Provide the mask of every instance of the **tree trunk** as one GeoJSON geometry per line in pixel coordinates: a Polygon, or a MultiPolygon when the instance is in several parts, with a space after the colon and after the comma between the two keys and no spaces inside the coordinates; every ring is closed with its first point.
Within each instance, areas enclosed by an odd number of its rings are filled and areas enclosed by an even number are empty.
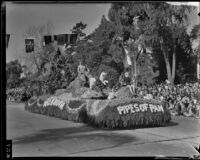
{"type": "Polygon", "coordinates": [[[171,67],[168,59],[166,57],[165,60],[166,66],[168,79],[170,82],[171,84],[172,82],[172,78],[171,71],[171,67]]]}
{"type": "MultiPolygon", "coordinates": [[[[136,57],[131,57],[131,63],[132,61],[131,70],[131,81],[134,82],[135,87],[137,87],[137,80],[136,82],[137,78],[136,79],[137,75],[137,58],[139,57],[134,56],[136,57]]],[[[131,52],[130,48],[130,44],[129,47],[129,54],[131,52]]]]}
{"type": "Polygon", "coordinates": [[[36,64],[37,72],[40,72],[40,68],[38,63],[37,60],[36,55],[35,57],[36,53],[34,51],[33,55],[34,53],[33,58],[35,66],[36,64]]]}
{"type": "Polygon", "coordinates": [[[163,39],[162,38],[160,42],[161,46],[161,49],[163,53],[166,66],[168,80],[170,81],[170,83],[174,84],[172,82],[172,78],[171,67],[169,62],[169,58],[166,50],[163,43],[163,39]]]}
{"type": "Polygon", "coordinates": [[[173,55],[173,59],[172,70],[172,84],[174,84],[175,77],[176,67],[176,47],[174,47],[173,55]]]}
{"type": "Polygon", "coordinates": [[[137,80],[136,82],[137,78],[137,61],[134,57],[134,77],[135,81],[134,79],[135,85],[136,87],[137,85],[137,80]]]}

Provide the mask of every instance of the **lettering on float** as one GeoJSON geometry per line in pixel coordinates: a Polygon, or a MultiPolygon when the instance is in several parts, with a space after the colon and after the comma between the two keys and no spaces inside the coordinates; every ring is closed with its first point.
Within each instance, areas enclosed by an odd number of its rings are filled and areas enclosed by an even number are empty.
{"type": "Polygon", "coordinates": [[[51,97],[49,98],[45,101],[43,106],[45,107],[48,106],[52,105],[57,106],[61,109],[63,109],[63,108],[65,104],[65,102],[61,100],[56,97],[51,97]]]}
{"type": "Polygon", "coordinates": [[[132,113],[141,112],[146,112],[149,108],[150,112],[164,112],[163,106],[161,105],[156,105],[144,103],[145,104],[140,104],[134,103],[136,104],[130,104],[122,106],[118,106],[117,109],[120,115],[123,113],[124,114],[132,113]]]}

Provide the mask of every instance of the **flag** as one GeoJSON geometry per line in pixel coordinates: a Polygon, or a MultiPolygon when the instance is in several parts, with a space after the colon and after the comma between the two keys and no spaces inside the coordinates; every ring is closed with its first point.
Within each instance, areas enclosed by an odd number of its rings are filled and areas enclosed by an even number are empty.
{"type": "Polygon", "coordinates": [[[25,39],[25,43],[26,53],[29,53],[34,51],[34,39],[27,39],[29,38],[25,39]]]}
{"type": "Polygon", "coordinates": [[[57,41],[57,35],[54,35],[54,40],[57,41]]]}
{"type": "Polygon", "coordinates": [[[68,44],[75,44],[77,40],[77,34],[58,34],[60,35],[55,35],[54,38],[56,41],[57,39],[58,45],[62,45],[66,44],[70,45],[68,44]]]}
{"type": "Polygon", "coordinates": [[[6,34],[6,48],[8,48],[9,41],[10,37],[10,34],[6,34]]]}
{"type": "Polygon", "coordinates": [[[43,37],[45,38],[44,39],[45,45],[47,45],[51,43],[52,43],[53,39],[52,41],[52,36],[51,35],[47,35],[43,37]]]}
{"type": "Polygon", "coordinates": [[[54,42],[55,41],[57,41],[57,35],[47,35],[45,36],[44,37],[44,46],[54,42]]]}
{"type": "Polygon", "coordinates": [[[67,43],[70,44],[70,40],[71,34],[68,34],[67,37],[67,43]]]}
{"type": "Polygon", "coordinates": [[[59,34],[58,36],[57,34],[57,39],[58,45],[65,45],[63,44],[68,43],[68,34],[59,34]]]}

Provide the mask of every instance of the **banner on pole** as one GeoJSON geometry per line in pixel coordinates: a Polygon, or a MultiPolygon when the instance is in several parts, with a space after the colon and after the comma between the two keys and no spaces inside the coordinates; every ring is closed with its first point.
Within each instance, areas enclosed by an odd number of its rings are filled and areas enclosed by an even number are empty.
{"type": "Polygon", "coordinates": [[[56,36],[57,38],[56,37],[57,41],[57,44],[60,45],[65,45],[63,44],[68,43],[68,34],[60,34],[56,36]]]}
{"type": "Polygon", "coordinates": [[[34,39],[28,38],[30,39],[26,38],[28,39],[25,39],[25,45],[26,53],[29,53],[34,51],[34,39]]]}
{"type": "Polygon", "coordinates": [[[78,38],[77,34],[71,34],[70,37],[70,42],[71,44],[75,44],[77,40],[77,36],[78,38]]]}
{"type": "Polygon", "coordinates": [[[68,44],[75,44],[77,40],[77,34],[60,34],[58,35],[54,35],[54,41],[55,39],[58,43],[58,45],[62,45],[66,44],[70,45],[68,44]]]}
{"type": "Polygon", "coordinates": [[[53,41],[57,41],[58,46],[59,45],[62,45],[67,44],[67,45],[71,44],[75,44],[77,40],[77,36],[78,38],[77,34],[60,34],[58,35],[48,35],[44,36],[44,46],[49,44],[53,42],[53,41]]]}

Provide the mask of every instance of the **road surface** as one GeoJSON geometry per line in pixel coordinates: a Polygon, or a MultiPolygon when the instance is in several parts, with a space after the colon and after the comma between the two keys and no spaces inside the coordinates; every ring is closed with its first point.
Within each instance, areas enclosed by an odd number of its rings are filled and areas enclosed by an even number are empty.
{"type": "Polygon", "coordinates": [[[162,127],[147,128],[123,130],[116,130],[95,128],[86,124],[63,120],[38,114],[28,112],[24,110],[24,104],[22,103],[7,102],[7,139],[11,139],[13,143],[12,145],[13,157],[31,157],[38,156],[42,157],[59,156],[69,157],[76,156],[118,156],[151,156],[170,156],[177,157],[198,155],[199,153],[193,148],[200,145],[200,119],[180,117],[173,117],[171,122],[169,125],[162,127]]]}

